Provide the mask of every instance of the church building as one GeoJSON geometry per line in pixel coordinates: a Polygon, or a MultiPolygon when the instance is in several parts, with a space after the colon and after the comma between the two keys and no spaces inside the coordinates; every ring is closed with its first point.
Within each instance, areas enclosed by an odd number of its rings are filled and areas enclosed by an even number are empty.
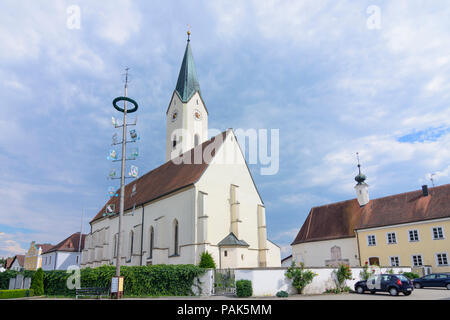
{"type": "MultiPolygon", "coordinates": [[[[267,239],[266,227],[265,206],[252,177],[243,154],[232,129],[228,129],[208,140],[208,110],[202,97],[190,44],[188,39],[177,83],[166,113],[166,162],[125,186],[125,210],[122,222],[121,247],[121,265],[134,266],[156,264],[198,264],[201,254],[206,251],[211,253],[218,268],[281,267],[280,247],[267,239]]],[[[95,267],[106,264],[112,265],[116,264],[120,190],[119,196],[111,198],[90,222],[91,231],[86,237],[81,267],[95,267]],[[116,214],[106,215],[105,210],[113,205],[116,214]]]]}

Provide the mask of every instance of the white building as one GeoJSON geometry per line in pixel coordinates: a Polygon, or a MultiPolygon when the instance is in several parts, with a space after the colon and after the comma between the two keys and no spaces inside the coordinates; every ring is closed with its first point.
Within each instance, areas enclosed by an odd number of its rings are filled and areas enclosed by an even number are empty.
{"type": "Polygon", "coordinates": [[[13,259],[13,260],[9,269],[11,270],[20,271],[24,270],[24,265],[25,255],[16,255],[13,259]]]}
{"type": "Polygon", "coordinates": [[[366,178],[361,172],[358,158],[358,167],[359,173],[355,178],[357,184],[355,187],[357,198],[312,208],[303,225],[292,244],[292,255],[295,262],[303,262],[306,267],[324,267],[329,266],[333,267],[343,263],[353,266],[359,266],[360,262],[359,251],[355,231],[354,231],[361,218],[363,208],[369,201],[368,185],[364,182],[366,178]]]}
{"type": "Polygon", "coordinates": [[[42,253],[42,262],[41,266],[44,271],[53,270],[67,270],[69,266],[80,266],[81,262],[81,251],[83,250],[86,236],[87,235],[83,234],[80,241],[80,232],[73,234],[56,245],[42,253]]]}
{"type": "MultiPolygon", "coordinates": [[[[247,165],[233,130],[229,129],[208,140],[208,111],[202,98],[190,46],[188,40],[176,87],[172,95],[166,114],[166,163],[128,184],[125,189],[125,214],[123,218],[120,256],[122,265],[173,264],[197,264],[203,251],[211,252],[218,268],[241,267],[280,267],[280,248],[266,238],[265,207],[247,165]]],[[[108,205],[116,214],[119,210],[120,190],[119,197],[112,197],[91,221],[91,233],[87,236],[82,258],[82,266],[95,267],[104,264],[114,264],[117,253],[118,215],[104,215],[108,205]]]]}

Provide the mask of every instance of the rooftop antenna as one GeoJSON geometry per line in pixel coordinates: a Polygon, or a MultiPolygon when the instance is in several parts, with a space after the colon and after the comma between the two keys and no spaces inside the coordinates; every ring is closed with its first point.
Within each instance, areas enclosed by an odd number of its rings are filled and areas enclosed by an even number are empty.
{"type": "Polygon", "coordinates": [[[435,187],[433,176],[436,176],[436,173],[432,173],[430,176],[430,179],[433,187],[435,187]]]}

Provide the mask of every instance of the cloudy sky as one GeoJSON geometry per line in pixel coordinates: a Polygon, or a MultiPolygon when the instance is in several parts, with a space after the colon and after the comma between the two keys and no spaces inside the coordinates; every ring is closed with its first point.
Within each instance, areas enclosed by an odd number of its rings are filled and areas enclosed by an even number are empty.
{"type": "Polygon", "coordinates": [[[419,189],[433,172],[436,185],[450,183],[450,29],[448,1],[323,1],[319,0],[241,1],[137,1],[115,0],[94,1],[2,0],[0,4],[0,217],[0,257],[24,252],[31,241],[56,243],[80,229],[81,213],[85,207],[83,229],[88,230],[88,222],[107,200],[107,175],[111,166],[106,157],[114,130],[109,122],[114,112],[110,102],[123,91],[122,72],[129,66],[132,79],[128,94],[140,103],[138,129],[141,135],[139,168],[145,173],[165,161],[165,112],[175,85],[185,46],[187,24],[191,25],[191,43],[203,97],[208,107],[210,128],[280,129],[280,168],[276,175],[260,175],[260,165],[252,165],[251,169],[266,206],[268,237],[282,247],[284,256],[312,206],[354,198],[354,177],[357,173],[355,153],[359,153],[372,198],[419,189]],[[80,28],[67,28],[76,26],[69,8],[73,5],[80,7],[80,28]]]}

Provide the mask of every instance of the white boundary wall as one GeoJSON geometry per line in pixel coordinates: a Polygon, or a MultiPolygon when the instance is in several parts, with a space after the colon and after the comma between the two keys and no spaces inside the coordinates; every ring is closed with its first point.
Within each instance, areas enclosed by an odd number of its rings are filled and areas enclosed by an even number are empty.
{"type": "MultiPolygon", "coordinates": [[[[275,296],[277,292],[282,290],[286,291],[290,294],[297,294],[297,290],[291,286],[292,281],[284,276],[288,268],[256,268],[254,269],[235,269],[235,280],[237,281],[243,279],[252,281],[253,296],[275,296]]],[[[310,270],[319,275],[313,278],[313,282],[305,287],[302,294],[322,294],[328,289],[332,289],[336,288],[336,283],[334,280],[333,268],[307,268],[304,270],[310,270]]],[[[361,280],[360,274],[363,269],[362,267],[353,267],[352,269],[353,280],[346,280],[346,286],[349,286],[353,290],[356,282],[361,280]]],[[[384,267],[375,269],[377,274],[382,273],[387,273],[387,270],[393,269],[394,273],[407,272],[411,272],[411,267],[384,267]]],[[[372,267],[370,267],[368,272],[371,272],[372,267]]]]}

